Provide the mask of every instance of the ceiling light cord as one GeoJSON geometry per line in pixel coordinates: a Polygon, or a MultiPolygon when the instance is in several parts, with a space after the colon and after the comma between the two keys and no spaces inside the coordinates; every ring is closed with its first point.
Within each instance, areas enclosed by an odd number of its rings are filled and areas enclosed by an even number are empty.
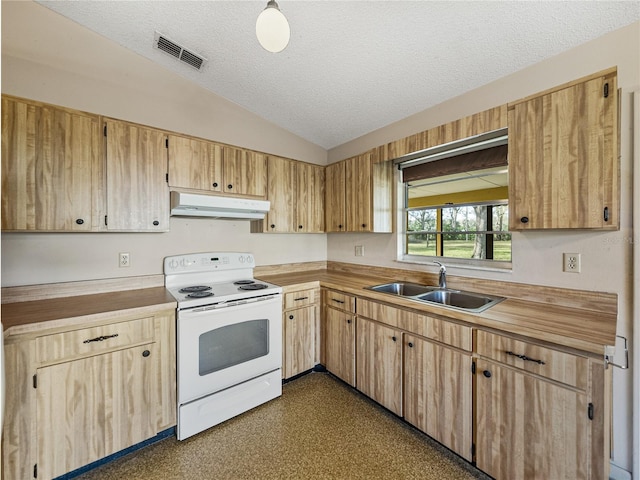
{"type": "Polygon", "coordinates": [[[256,36],[261,46],[266,50],[273,53],[279,53],[287,47],[290,37],[290,29],[289,24],[285,16],[280,10],[278,5],[275,0],[269,0],[265,9],[259,15],[256,22],[256,36]]]}

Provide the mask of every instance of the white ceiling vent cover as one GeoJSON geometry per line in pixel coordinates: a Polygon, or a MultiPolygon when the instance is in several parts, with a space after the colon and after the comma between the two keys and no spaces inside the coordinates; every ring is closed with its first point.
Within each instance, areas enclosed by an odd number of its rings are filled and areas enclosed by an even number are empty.
{"type": "Polygon", "coordinates": [[[196,69],[200,70],[206,61],[206,59],[190,51],[156,31],[154,37],[154,47],[174,57],[196,69]]]}

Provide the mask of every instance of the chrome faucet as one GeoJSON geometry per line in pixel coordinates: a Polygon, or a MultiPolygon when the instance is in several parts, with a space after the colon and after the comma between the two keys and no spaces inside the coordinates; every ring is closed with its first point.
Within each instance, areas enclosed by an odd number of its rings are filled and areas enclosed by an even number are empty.
{"type": "Polygon", "coordinates": [[[439,288],[443,289],[447,289],[446,280],[446,267],[441,263],[437,261],[433,261],[433,263],[438,265],[439,267],[439,288]]]}

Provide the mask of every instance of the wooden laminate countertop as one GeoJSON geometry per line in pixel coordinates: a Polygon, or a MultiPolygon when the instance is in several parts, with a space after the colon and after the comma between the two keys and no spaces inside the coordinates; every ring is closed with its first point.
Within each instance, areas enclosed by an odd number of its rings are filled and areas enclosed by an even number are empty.
{"type": "Polygon", "coordinates": [[[1,318],[5,337],[55,328],[64,325],[69,325],[71,319],[75,319],[83,324],[124,315],[135,314],[146,315],[165,309],[175,309],[178,304],[170,293],[163,287],[148,288],[96,294],[84,295],[2,304],[1,309],[1,318]]]}
{"type": "Polygon", "coordinates": [[[324,270],[316,270],[289,274],[271,275],[260,275],[260,279],[282,286],[285,292],[301,288],[310,288],[317,285],[328,288],[333,288],[350,294],[432,315],[441,316],[475,326],[522,336],[579,350],[599,356],[604,355],[604,345],[615,345],[617,314],[575,309],[547,303],[509,298],[480,313],[473,313],[426,303],[365,289],[365,287],[395,281],[391,278],[369,277],[352,275],[324,270]]]}

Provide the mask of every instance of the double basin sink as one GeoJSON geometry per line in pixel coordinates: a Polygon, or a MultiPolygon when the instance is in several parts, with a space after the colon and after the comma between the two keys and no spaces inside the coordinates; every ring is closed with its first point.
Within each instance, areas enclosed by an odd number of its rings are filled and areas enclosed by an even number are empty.
{"type": "Polygon", "coordinates": [[[384,284],[367,287],[365,288],[378,292],[385,293],[429,304],[436,304],[442,306],[475,313],[481,312],[504,300],[504,297],[489,296],[481,294],[445,288],[430,286],[406,282],[393,282],[384,284]]]}

